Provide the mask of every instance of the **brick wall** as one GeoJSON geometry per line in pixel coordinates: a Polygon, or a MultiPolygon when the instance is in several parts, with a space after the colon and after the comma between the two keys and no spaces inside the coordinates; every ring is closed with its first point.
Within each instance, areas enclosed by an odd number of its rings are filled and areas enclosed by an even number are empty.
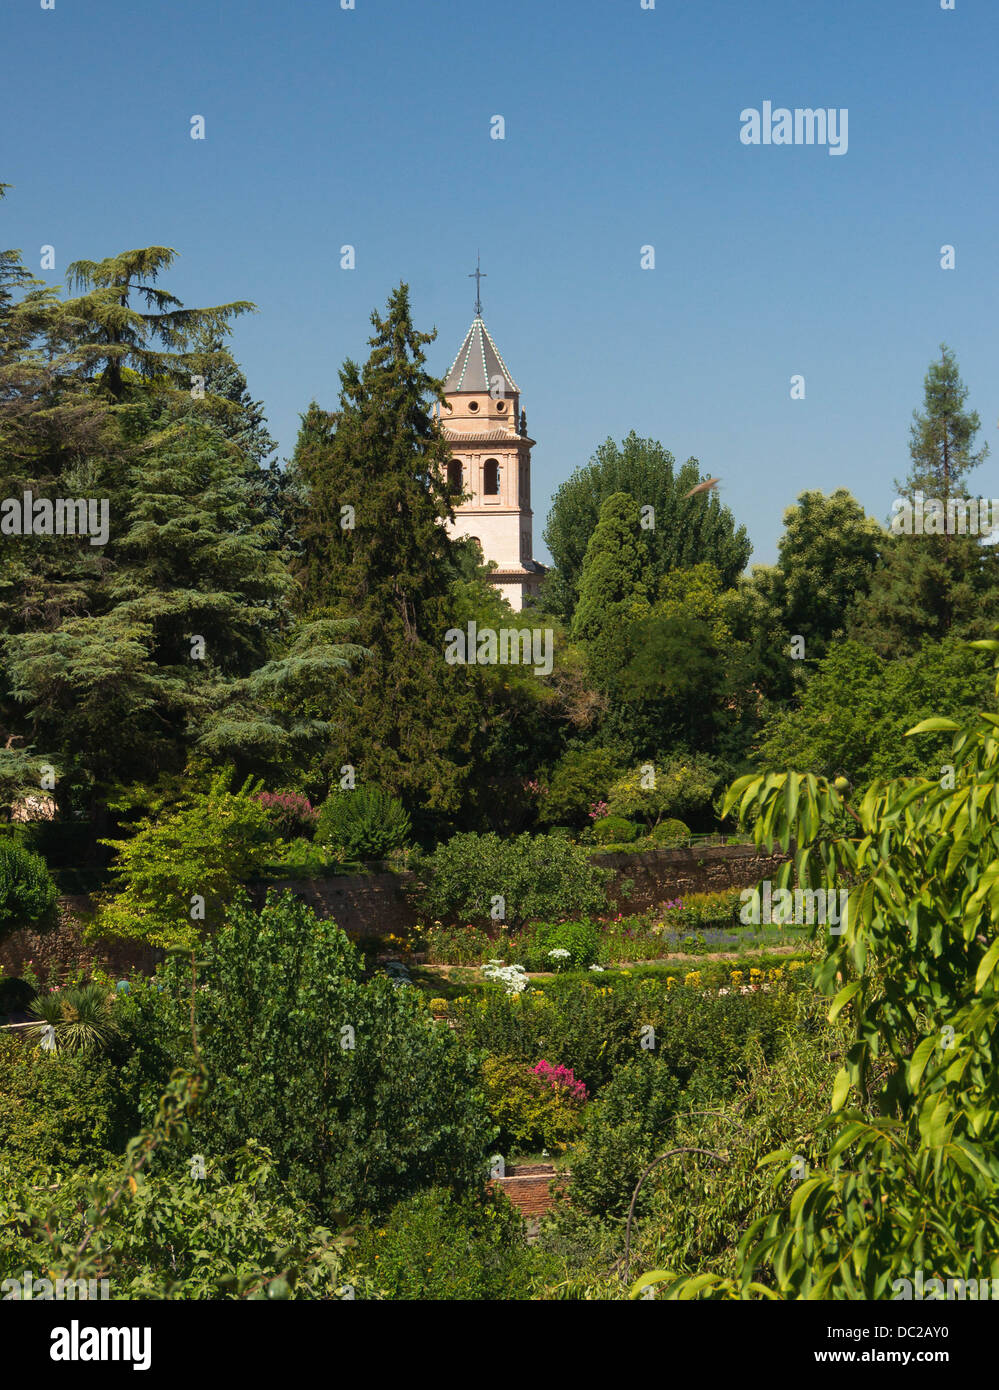
{"type": "MultiPolygon", "coordinates": [[[[501,1190],[526,1219],[536,1221],[550,1210],[554,1202],[551,1185],[555,1172],[553,1164],[542,1164],[511,1166],[504,1177],[490,1181],[490,1187],[501,1190]]],[[[570,1175],[567,1169],[559,1174],[559,1185],[568,1186],[570,1175]]]]}

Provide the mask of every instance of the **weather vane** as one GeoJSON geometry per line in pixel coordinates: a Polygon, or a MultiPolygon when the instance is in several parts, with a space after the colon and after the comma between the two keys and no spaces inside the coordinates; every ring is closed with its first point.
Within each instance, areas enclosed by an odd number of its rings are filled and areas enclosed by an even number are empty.
{"type": "Polygon", "coordinates": [[[477,268],[475,272],[469,274],[469,278],[475,278],[477,283],[476,303],[475,307],[477,317],[481,317],[481,299],[480,294],[481,286],[480,284],[481,278],[487,278],[487,274],[480,271],[480,256],[477,250],[477,268]]]}

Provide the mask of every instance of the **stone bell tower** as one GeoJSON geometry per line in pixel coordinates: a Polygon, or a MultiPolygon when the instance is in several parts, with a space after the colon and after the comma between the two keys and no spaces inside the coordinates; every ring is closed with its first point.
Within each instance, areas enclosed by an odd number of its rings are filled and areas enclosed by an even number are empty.
{"type": "Polygon", "coordinates": [[[479,541],[485,560],[498,564],[490,577],[514,609],[520,610],[526,595],[536,591],[547,568],[533,559],[533,515],[531,507],[531,451],[535,442],[527,435],[526,418],[520,407],[520,393],[481,318],[481,303],[477,294],[475,317],[445,381],[446,404],[440,422],[453,454],[448,469],[448,486],[455,499],[455,524],[448,529],[454,537],[474,537],[479,541]]]}

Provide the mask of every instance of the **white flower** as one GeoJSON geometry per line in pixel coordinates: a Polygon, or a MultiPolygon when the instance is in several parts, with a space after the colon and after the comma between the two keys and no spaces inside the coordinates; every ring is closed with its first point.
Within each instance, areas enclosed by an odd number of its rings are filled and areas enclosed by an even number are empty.
{"type": "Polygon", "coordinates": [[[728,995],[730,991],[726,988],[720,988],[718,991],[718,995],[719,997],[728,995]]]}
{"type": "Polygon", "coordinates": [[[562,948],[554,948],[547,953],[550,959],[566,959],[570,958],[571,954],[569,950],[562,948]]]}
{"type": "Polygon", "coordinates": [[[589,967],[590,971],[600,972],[602,973],[605,968],[597,964],[593,964],[589,967]]]}
{"type": "Polygon", "coordinates": [[[508,994],[518,994],[527,988],[528,981],[523,966],[518,964],[506,966],[499,960],[492,960],[482,967],[482,973],[485,978],[503,984],[508,994]]]}

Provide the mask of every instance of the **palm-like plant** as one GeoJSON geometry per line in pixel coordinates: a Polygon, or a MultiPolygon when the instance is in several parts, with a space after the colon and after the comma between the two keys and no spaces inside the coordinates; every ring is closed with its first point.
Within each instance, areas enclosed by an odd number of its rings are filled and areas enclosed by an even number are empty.
{"type": "Polygon", "coordinates": [[[104,1049],[118,1032],[111,1013],[111,995],[105,987],[95,982],[61,990],[36,998],[29,1012],[38,1020],[27,1031],[29,1035],[41,1038],[50,1027],[55,1029],[54,1037],[57,1050],[72,1052],[85,1052],[104,1049]]]}

